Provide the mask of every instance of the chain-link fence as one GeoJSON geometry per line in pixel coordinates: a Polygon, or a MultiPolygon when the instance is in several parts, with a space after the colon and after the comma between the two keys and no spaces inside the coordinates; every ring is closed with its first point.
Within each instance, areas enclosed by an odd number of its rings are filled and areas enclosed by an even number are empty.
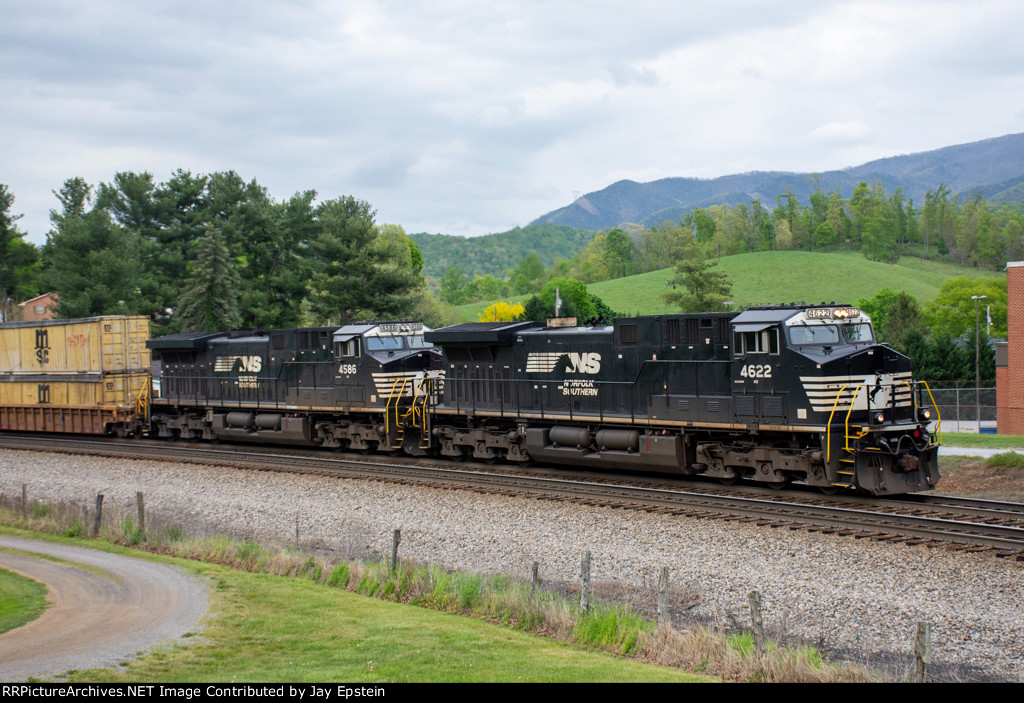
{"type": "MultiPolygon", "coordinates": [[[[979,432],[979,422],[981,432],[995,432],[997,414],[996,387],[965,387],[937,388],[931,384],[932,394],[941,417],[943,431],[979,432]]],[[[927,403],[927,397],[922,400],[927,403]]]]}

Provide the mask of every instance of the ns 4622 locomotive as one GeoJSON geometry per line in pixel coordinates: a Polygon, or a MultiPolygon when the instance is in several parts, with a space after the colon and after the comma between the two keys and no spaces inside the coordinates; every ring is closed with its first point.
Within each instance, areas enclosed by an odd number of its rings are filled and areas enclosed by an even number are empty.
{"type": "Polygon", "coordinates": [[[826,305],[815,307],[768,307],[736,313],[683,314],[616,319],[611,326],[540,326],[535,323],[470,323],[428,332],[424,338],[444,350],[444,387],[438,403],[431,408],[434,435],[441,455],[538,460],[546,463],[705,475],[729,483],[746,478],[781,488],[791,481],[819,487],[826,492],[857,488],[877,495],[929,490],[938,482],[937,443],[930,430],[931,410],[922,404],[927,387],[913,381],[909,359],[874,339],[870,319],[855,307],[826,305]]]}

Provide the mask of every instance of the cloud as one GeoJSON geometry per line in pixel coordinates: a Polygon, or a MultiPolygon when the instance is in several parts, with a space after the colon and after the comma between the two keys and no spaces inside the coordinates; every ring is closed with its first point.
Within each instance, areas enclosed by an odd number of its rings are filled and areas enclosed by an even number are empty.
{"type": "Polygon", "coordinates": [[[809,132],[808,137],[813,140],[831,144],[840,144],[859,143],[871,136],[871,129],[867,124],[857,121],[848,121],[846,122],[830,122],[822,125],[809,132]]]}
{"type": "Polygon", "coordinates": [[[349,194],[370,200],[382,220],[402,224],[406,230],[480,234],[518,225],[624,177],[644,181],[667,176],[713,176],[756,169],[827,170],[876,158],[1021,131],[1024,111],[1024,46],[1013,34],[1024,18],[1020,3],[798,2],[768,5],[761,2],[675,3],[656,0],[571,2],[438,0],[424,5],[393,0],[136,3],[125,0],[9,2],[0,31],[0,146],[5,156],[0,181],[9,185],[33,241],[43,240],[54,191],[69,176],[109,182],[119,170],[147,170],[163,181],[178,167],[198,172],[235,169],[247,180],[255,178],[279,199],[312,188],[326,198],[349,194]]]}

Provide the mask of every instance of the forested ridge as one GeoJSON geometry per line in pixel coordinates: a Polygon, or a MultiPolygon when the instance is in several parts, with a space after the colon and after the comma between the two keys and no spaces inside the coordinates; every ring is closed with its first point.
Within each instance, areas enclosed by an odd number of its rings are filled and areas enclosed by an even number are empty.
{"type": "Polygon", "coordinates": [[[269,328],[316,324],[342,324],[353,319],[417,317],[440,322],[438,308],[426,291],[420,252],[398,225],[375,223],[372,205],[347,195],[319,202],[313,189],[276,202],[256,180],[246,181],[232,171],[201,175],[178,169],[167,181],[158,183],[150,173],[123,172],[94,186],[79,178],[69,178],[57,192],[46,242],[40,249],[25,241],[13,213],[14,196],[0,184],[3,245],[0,273],[8,316],[16,302],[44,292],[58,293],[57,316],[71,318],[105,314],[143,314],[153,316],[157,335],[184,330],[212,330],[236,327],[269,328]]]}
{"type": "Polygon", "coordinates": [[[944,185],[956,200],[964,200],[981,191],[992,202],[1024,201],[1024,134],[1013,134],[971,143],[951,146],[920,153],[883,158],[850,168],[804,173],[761,171],[728,175],[715,178],[666,178],[646,183],[623,180],[581,197],[571,204],[538,217],[531,224],[551,223],[602,231],[628,221],[651,227],[666,219],[679,220],[696,209],[717,205],[732,205],[759,200],[767,205],[788,189],[802,202],[807,202],[816,184],[828,193],[834,191],[848,199],[860,182],[881,183],[890,192],[901,189],[906,198],[922,203],[926,193],[944,185]]]}

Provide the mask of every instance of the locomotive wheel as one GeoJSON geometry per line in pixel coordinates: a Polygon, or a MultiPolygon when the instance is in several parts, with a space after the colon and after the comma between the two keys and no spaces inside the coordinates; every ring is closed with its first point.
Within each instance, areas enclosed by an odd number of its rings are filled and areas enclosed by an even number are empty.
{"type": "Polygon", "coordinates": [[[835,495],[840,492],[841,488],[836,486],[818,486],[819,490],[823,493],[827,495],[835,495]]]}
{"type": "Polygon", "coordinates": [[[739,476],[733,476],[731,477],[718,477],[717,481],[718,480],[721,484],[729,486],[734,485],[739,481],[739,476]]]}
{"type": "Polygon", "coordinates": [[[771,482],[766,485],[775,490],[781,490],[788,487],[790,481],[787,480],[779,482],[771,482]]]}

